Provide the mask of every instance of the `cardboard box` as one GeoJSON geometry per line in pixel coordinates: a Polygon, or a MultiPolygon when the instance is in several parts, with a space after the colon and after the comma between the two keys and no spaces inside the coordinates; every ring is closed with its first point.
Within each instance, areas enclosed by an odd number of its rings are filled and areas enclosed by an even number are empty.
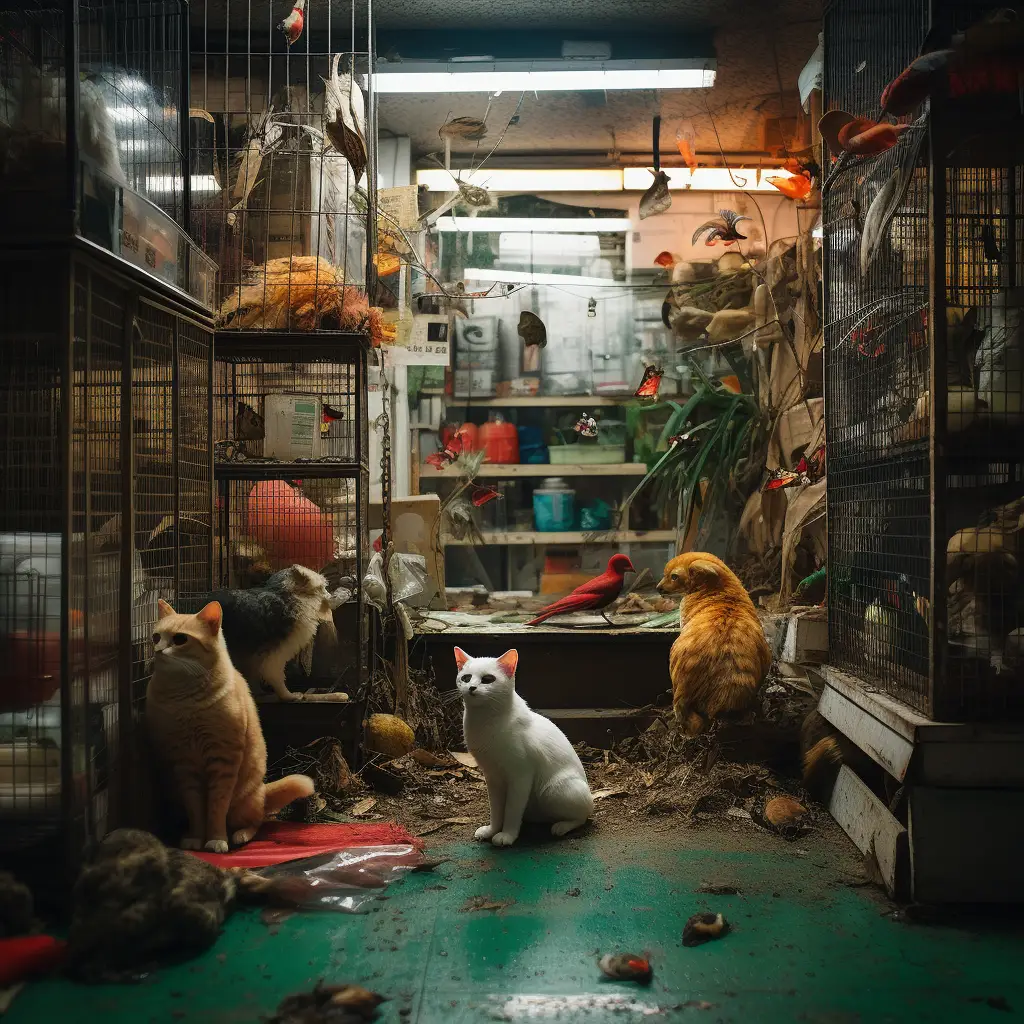
{"type": "Polygon", "coordinates": [[[444,552],[440,542],[440,498],[436,493],[395,499],[391,502],[392,534],[396,551],[404,553],[424,556],[428,575],[435,589],[426,603],[430,608],[443,609],[447,607],[445,596],[444,552]]]}
{"type": "Polygon", "coordinates": [[[493,380],[495,372],[488,370],[456,370],[453,375],[454,379],[453,386],[454,397],[492,397],[495,393],[493,380]]]}
{"type": "Polygon", "coordinates": [[[563,573],[546,573],[541,573],[539,594],[547,596],[563,596],[596,578],[594,574],[585,572],[563,573]]]}
{"type": "Polygon", "coordinates": [[[498,382],[496,386],[496,395],[501,398],[512,397],[530,397],[538,395],[540,390],[540,377],[518,377],[511,380],[498,382]]]}
{"type": "Polygon", "coordinates": [[[321,434],[322,408],[319,396],[288,394],[266,395],[264,408],[265,428],[264,452],[268,457],[288,462],[304,459],[316,459],[321,457],[321,434]]]}

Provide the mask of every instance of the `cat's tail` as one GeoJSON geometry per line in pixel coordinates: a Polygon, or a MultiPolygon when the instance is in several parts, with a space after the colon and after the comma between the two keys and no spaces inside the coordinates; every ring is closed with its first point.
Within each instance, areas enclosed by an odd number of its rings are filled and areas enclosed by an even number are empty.
{"type": "Polygon", "coordinates": [[[315,790],[315,785],[312,779],[307,776],[295,774],[287,776],[269,783],[265,784],[265,799],[264,814],[269,815],[274,814],[295,800],[311,796],[315,790]]]}
{"type": "Polygon", "coordinates": [[[802,778],[805,789],[816,799],[827,805],[840,768],[845,761],[841,735],[815,708],[806,717],[802,725],[800,737],[801,745],[802,778]]]}

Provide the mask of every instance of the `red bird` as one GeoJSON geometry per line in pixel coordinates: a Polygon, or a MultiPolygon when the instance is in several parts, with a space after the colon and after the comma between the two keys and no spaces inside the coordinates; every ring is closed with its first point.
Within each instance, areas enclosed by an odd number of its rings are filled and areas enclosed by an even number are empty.
{"type": "Polygon", "coordinates": [[[304,26],[304,11],[306,0],[294,0],[294,4],[290,13],[276,27],[284,34],[289,46],[293,45],[300,37],[304,26]]]}
{"type": "Polygon", "coordinates": [[[576,589],[565,597],[551,604],[526,625],[538,625],[553,616],[574,611],[602,610],[602,615],[608,620],[602,609],[610,605],[620,594],[624,583],[624,574],[635,570],[628,556],[621,554],[615,554],[611,558],[604,573],[576,589]]]}

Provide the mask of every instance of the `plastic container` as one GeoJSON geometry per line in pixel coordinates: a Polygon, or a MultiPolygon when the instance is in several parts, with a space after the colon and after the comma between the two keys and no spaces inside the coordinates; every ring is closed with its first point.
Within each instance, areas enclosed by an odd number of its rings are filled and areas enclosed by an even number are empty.
{"type": "Polygon", "coordinates": [[[584,443],[553,446],[549,449],[549,460],[551,464],[591,465],[610,464],[620,464],[625,462],[625,446],[584,443]]]}
{"type": "Polygon", "coordinates": [[[533,426],[518,426],[519,455],[520,461],[524,464],[547,464],[550,460],[547,446],[544,442],[544,433],[541,428],[533,426]]]}
{"type": "Polygon", "coordinates": [[[611,529],[612,523],[612,507],[602,499],[594,499],[580,508],[580,530],[586,532],[606,531],[611,529]]]}
{"type": "Polygon", "coordinates": [[[563,532],[572,530],[575,523],[575,492],[563,478],[551,477],[542,479],[542,484],[534,491],[533,500],[535,530],[539,532],[563,532]]]}
{"type": "Polygon", "coordinates": [[[504,421],[497,413],[490,421],[479,428],[479,446],[485,453],[485,462],[496,464],[517,464],[519,460],[519,445],[518,432],[515,425],[504,421]]]}

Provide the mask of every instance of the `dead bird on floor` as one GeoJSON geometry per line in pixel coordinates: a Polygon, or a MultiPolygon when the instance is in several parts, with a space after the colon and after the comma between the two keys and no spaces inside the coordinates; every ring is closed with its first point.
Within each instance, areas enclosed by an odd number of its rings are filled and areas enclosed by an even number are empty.
{"type": "Polygon", "coordinates": [[[640,984],[648,984],[652,978],[652,969],[647,954],[639,955],[628,953],[626,954],[607,954],[601,957],[598,964],[599,968],[606,977],[616,980],[624,980],[635,981],[640,984]]]}
{"type": "Polygon", "coordinates": [[[371,1021],[376,1018],[379,1005],[389,998],[356,985],[326,985],[319,981],[312,991],[289,996],[281,1001],[274,1016],[269,1019],[268,1024],[352,1024],[363,1021],[371,1021]]]}
{"type": "Polygon", "coordinates": [[[729,931],[729,925],[721,913],[703,912],[694,915],[687,921],[683,931],[682,944],[688,947],[696,946],[715,939],[719,939],[729,931]]]}
{"type": "Polygon", "coordinates": [[[313,647],[319,628],[334,634],[333,609],[336,596],[329,593],[327,581],[322,575],[301,565],[294,565],[272,575],[262,587],[219,591],[205,597],[202,601],[217,601],[223,609],[223,635],[233,663],[255,692],[265,682],[281,701],[347,701],[347,695],[339,693],[295,693],[289,690],[286,681],[286,665],[298,656],[306,675],[311,672],[313,647]]]}

